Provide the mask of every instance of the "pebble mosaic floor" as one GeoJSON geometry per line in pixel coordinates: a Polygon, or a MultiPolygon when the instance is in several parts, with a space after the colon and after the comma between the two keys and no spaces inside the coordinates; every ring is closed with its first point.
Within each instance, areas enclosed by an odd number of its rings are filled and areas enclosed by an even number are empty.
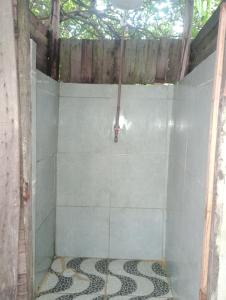
{"type": "Polygon", "coordinates": [[[168,300],[172,299],[172,294],[170,290],[169,282],[165,270],[160,262],[136,260],[92,259],[94,258],[73,258],[59,257],[54,260],[39,289],[36,300],[111,300],[146,300],[155,299],[168,300]]]}

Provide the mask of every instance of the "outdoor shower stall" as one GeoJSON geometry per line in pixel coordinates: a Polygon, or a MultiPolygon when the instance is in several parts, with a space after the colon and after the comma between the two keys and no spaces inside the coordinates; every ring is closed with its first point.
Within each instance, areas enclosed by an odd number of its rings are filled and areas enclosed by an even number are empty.
{"type": "MultiPolygon", "coordinates": [[[[59,38],[60,1],[52,1],[51,26],[45,25],[30,12],[24,1],[0,1],[0,27],[4,34],[0,34],[0,108],[1,115],[0,148],[0,192],[0,256],[0,298],[6,300],[111,300],[225,300],[226,290],[226,218],[226,100],[226,4],[222,3],[194,40],[190,41],[189,34],[177,39],[164,38],[140,40],[126,39],[124,34],[121,40],[80,40],[59,38]]],[[[131,4],[138,6],[140,0],[127,1],[111,0],[125,10],[131,4]]]]}
{"type": "MultiPolygon", "coordinates": [[[[34,226],[34,246],[35,283],[38,299],[73,299],[73,295],[79,299],[143,299],[170,299],[197,300],[199,295],[202,265],[207,189],[209,134],[210,129],[216,58],[215,51],[194,68],[184,79],[171,84],[167,83],[147,84],[136,84],[140,79],[145,82],[146,78],[141,76],[136,81],[131,76],[131,61],[126,63],[127,79],[131,82],[122,85],[119,142],[114,143],[114,129],[118,87],[108,68],[114,68],[113,57],[111,65],[100,65],[95,77],[89,63],[89,56],[83,47],[80,41],[73,41],[69,48],[68,43],[61,44],[62,60],[61,80],[57,82],[36,69],[33,62],[32,79],[33,122],[33,181],[35,185],[33,214],[34,226]],[[106,274],[108,283],[99,290],[90,291],[95,283],[86,286],[86,281],[95,276],[103,279],[106,274]],[[131,282],[139,273],[143,279],[134,288],[131,282]],[[83,63],[76,61],[78,51],[86,55],[83,63]],[[92,83],[82,83],[81,75],[87,81],[92,77],[92,83]],[[73,280],[80,282],[77,287],[72,284],[73,280]],[[148,267],[152,267],[152,273],[147,273],[148,267]],[[72,61],[78,62],[75,70],[72,61]],[[86,290],[84,296],[81,290],[86,290]]],[[[167,64],[171,63],[171,70],[177,73],[175,61],[166,58],[167,64]]],[[[134,70],[140,69],[142,53],[135,63],[134,70]]],[[[164,77],[176,76],[166,67],[164,77]]],[[[155,77],[162,76],[157,63],[155,77]]],[[[172,50],[177,51],[181,50],[176,41],[172,50]]],[[[33,60],[35,58],[35,45],[32,41],[33,60]]],[[[155,51],[156,59],[163,54],[155,51]]],[[[146,72],[143,73],[149,78],[153,75],[146,72]]],[[[130,43],[130,55],[132,47],[130,43]]]]}
{"type": "Polygon", "coordinates": [[[214,72],[215,52],[205,60],[182,81],[174,85],[122,85],[122,109],[120,119],[121,130],[118,144],[114,143],[114,123],[117,93],[117,85],[105,84],[90,84],[58,83],[38,71],[35,73],[36,87],[36,209],[35,256],[36,282],[38,286],[54,257],[77,257],[151,260],[162,261],[167,263],[173,289],[181,299],[198,299],[202,257],[202,250],[205,210],[208,150],[208,140],[214,72]]]}

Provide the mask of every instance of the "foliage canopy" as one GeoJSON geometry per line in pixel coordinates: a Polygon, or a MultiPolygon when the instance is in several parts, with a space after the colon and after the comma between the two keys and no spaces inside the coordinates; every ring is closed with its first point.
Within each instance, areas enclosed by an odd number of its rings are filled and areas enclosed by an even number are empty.
{"type": "MultiPolygon", "coordinates": [[[[113,7],[110,0],[61,0],[61,37],[69,38],[74,37],[81,39],[99,39],[104,38],[108,39],[119,38],[122,33],[122,20],[124,12],[113,7]]],[[[129,11],[127,15],[127,37],[133,39],[138,38],[144,39],[166,37],[178,37],[183,33],[183,28],[184,2],[188,0],[143,0],[143,5],[138,11],[129,11]]],[[[221,1],[219,0],[195,0],[192,32],[192,36],[195,37],[201,28],[210,17],[221,1]]],[[[30,10],[44,22],[48,22],[51,14],[51,0],[30,0],[30,10]]]]}

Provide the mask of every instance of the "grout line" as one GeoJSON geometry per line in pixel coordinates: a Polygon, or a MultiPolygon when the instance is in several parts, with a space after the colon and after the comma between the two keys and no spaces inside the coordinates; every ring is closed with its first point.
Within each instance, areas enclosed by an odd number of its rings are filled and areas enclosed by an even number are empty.
{"type": "Polygon", "coordinates": [[[212,79],[210,79],[195,86],[197,87],[201,87],[209,85],[213,85],[214,83],[214,78],[212,79]]]}
{"type": "Polygon", "coordinates": [[[68,99],[72,99],[76,101],[84,100],[84,99],[88,101],[91,99],[98,100],[114,100],[114,97],[103,97],[99,96],[101,97],[96,96],[98,97],[86,96],[88,97],[80,96],[82,97],[76,96],[63,96],[61,94],[59,98],[63,98],[64,100],[64,98],[68,99]]]}
{"type": "Polygon", "coordinates": [[[111,205],[109,205],[108,214],[108,255],[107,257],[109,260],[110,256],[110,245],[111,247],[110,242],[110,237],[111,233],[110,235],[111,229],[111,205]]]}
{"type": "Polygon", "coordinates": [[[114,149],[113,152],[104,152],[86,151],[57,151],[57,154],[66,155],[79,155],[84,156],[91,155],[95,155],[103,157],[105,156],[108,157],[114,157],[123,156],[121,157],[128,156],[142,156],[140,155],[151,157],[154,155],[158,155],[161,156],[166,155],[168,154],[164,151],[160,151],[160,152],[155,151],[151,152],[152,151],[140,152],[128,152],[126,153],[114,152],[114,149]]]}
{"type": "Polygon", "coordinates": [[[106,285],[104,291],[104,298],[107,299],[107,292],[108,282],[109,276],[107,273],[106,278],[106,285]]]}
{"type": "MultiPolygon", "coordinates": [[[[114,96],[110,97],[103,97],[99,96],[94,97],[90,96],[82,96],[64,95],[60,95],[59,97],[61,101],[65,101],[63,99],[78,101],[85,100],[89,101],[93,99],[94,101],[99,100],[99,101],[110,100],[115,100],[115,98],[114,96]]],[[[150,102],[150,101],[154,102],[158,102],[162,101],[167,102],[173,101],[175,99],[165,97],[161,98],[154,98],[142,97],[144,98],[140,98],[138,101],[146,101],[150,102]]],[[[138,100],[135,98],[133,99],[129,99],[132,101],[136,101],[138,100]]],[[[126,102],[127,98],[126,100],[127,97],[125,97],[124,99],[126,102]]]]}
{"type": "Polygon", "coordinates": [[[122,207],[118,206],[109,206],[111,205],[106,206],[96,205],[57,205],[58,208],[68,208],[72,207],[77,208],[105,208],[122,209],[132,209],[139,210],[137,209],[144,210],[161,210],[161,211],[166,209],[165,207],[157,208],[141,207],[134,207],[120,206],[122,207]]]}
{"type": "Polygon", "coordinates": [[[167,209],[163,209],[162,214],[162,259],[165,259],[166,255],[166,223],[167,213],[167,209]]]}
{"type": "MultiPolygon", "coordinates": [[[[58,101],[58,94],[57,93],[55,94],[54,92],[50,92],[50,91],[44,89],[43,85],[39,87],[37,86],[38,93],[42,93],[46,95],[47,96],[51,96],[55,98],[57,98],[58,101]]],[[[50,99],[49,101],[51,101],[50,99]]]]}
{"type": "Polygon", "coordinates": [[[50,211],[49,213],[39,225],[36,229],[35,227],[35,232],[37,232],[40,228],[47,220],[54,211],[56,211],[56,207],[54,206],[50,211]]]}
{"type": "MultiPolygon", "coordinates": [[[[111,241],[110,237],[111,239],[111,215],[112,199],[112,192],[110,192],[109,203],[109,218],[108,222],[109,220],[108,227],[109,225],[108,230],[108,261],[110,258],[110,253],[111,241]]],[[[110,166],[110,183],[112,187],[113,183],[113,179],[112,174],[113,172],[112,167],[112,163],[110,166]]]]}
{"type": "Polygon", "coordinates": [[[36,160],[36,164],[38,164],[45,161],[46,160],[54,158],[57,156],[57,152],[56,152],[49,154],[44,157],[42,157],[36,160]]]}

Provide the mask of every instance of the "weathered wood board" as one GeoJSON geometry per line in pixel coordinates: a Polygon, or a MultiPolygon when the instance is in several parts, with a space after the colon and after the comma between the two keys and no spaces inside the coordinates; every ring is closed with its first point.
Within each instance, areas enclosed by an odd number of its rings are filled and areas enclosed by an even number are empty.
{"type": "MultiPolygon", "coordinates": [[[[208,21],[203,27],[200,31],[196,38],[192,41],[191,46],[190,64],[189,68],[190,72],[192,70],[211,54],[215,51],[216,51],[217,44],[218,28],[219,23],[220,7],[218,7],[218,8],[213,14],[208,21]]],[[[226,0],[225,0],[221,2],[226,2],[226,0]]]]}
{"type": "Polygon", "coordinates": [[[14,31],[12,1],[0,1],[0,91],[0,179],[0,299],[9,300],[16,299],[17,292],[18,250],[19,223],[20,207],[20,182],[19,178],[20,174],[19,147],[19,107],[17,83],[17,76],[16,57],[14,31]]]}
{"type": "Polygon", "coordinates": [[[18,1],[17,11],[18,29],[17,49],[18,49],[17,57],[19,97],[20,127],[20,152],[21,166],[20,170],[21,186],[21,201],[20,214],[21,218],[20,227],[20,235],[19,244],[20,248],[19,257],[18,280],[17,300],[28,299],[32,299],[33,291],[33,260],[32,253],[33,255],[32,234],[32,197],[31,199],[32,191],[32,166],[31,155],[32,151],[31,146],[32,142],[31,121],[31,113],[32,109],[31,104],[31,81],[30,74],[31,70],[30,59],[30,39],[29,20],[28,1],[18,1]]]}
{"type": "MultiPolygon", "coordinates": [[[[84,40],[62,39],[60,53],[60,80],[64,82],[81,83],[117,83],[118,79],[120,64],[120,40],[84,40]]],[[[150,84],[156,82],[165,82],[172,83],[176,82],[179,77],[180,68],[178,62],[180,61],[182,41],[179,39],[168,39],[164,38],[159,40],[125,40],[124,57],[122,80],[123,84],[150,84]]]]}

